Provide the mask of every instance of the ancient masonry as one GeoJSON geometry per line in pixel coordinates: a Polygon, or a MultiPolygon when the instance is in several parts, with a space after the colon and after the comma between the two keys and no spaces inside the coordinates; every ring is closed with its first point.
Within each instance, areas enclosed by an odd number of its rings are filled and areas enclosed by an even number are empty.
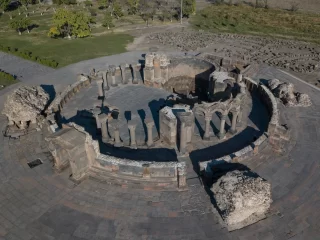
{"type": "MultiPolygon", "coordinates": [[[[102,143],[119,149],[126,148],[145,150],[157,147],[174,149],[180,159],[187,158],[192,151],[196,124],[195,119],[196,114],[203,118],[205,127],[202,141],[209,143],[214,139],[221,144],[226,138],[227,133],[229,138],[238,133],[237,124],[243,120],[243,107],[250,93],[258,94],[269,112],[269,123],[266,132],[238,152],[231,152],[222,158],[199,162],[200,170],[205,178],[213,180],[215,166],[221,162],[228,163],[240,162],[244,159],[257,154],[269,143],[276,151],[281,151],[283,145],[289,138],[289,131],[279,125],[279,112],[276,99],[267,87],[252,80],[249,76],[253,66],[245,62],[236,62],[211,55],[209,62],[206,54],[196,57],[171,57],[156,52],[146,53],[145,64],[122,64],[118,67],[111,65],[99,72],[92,70],[90,76],[78,75],[78,81],[69,86],[46,107],[48,96],[39,87],[18,89],[8,99],[4,112],[9,120],[9,125],[23,130],[36,121],[44,109],[50,135],[46,137],[54,162],[54,169],[59,172],[70,166],[72,181],[79,182],[89,177],[124,187],[133,186],[145,189],[186,191],[188,188],[186,179],[188,163],[182,160],[168,162],[140,161],[121,158],[101,153],[100,147],[102,143]],[[119,133],[119,108],[108,104],[104,100],[111,88],[128,84],[144,84],[151,87],[164,89],[175,94],[172,105],[164,106],[159,110],[159,141],[154,140],[155,119],[147,115],[144,121],[146,128],[146,142],[144,146],[138,146],[136,139],[136,121],[128,121],[129,145],[125,145],[121,140],[119,133]],[[61,111],[71,98],[82,89],[93,85],[97,86],[97,98],[101,101],[102,107],[93,109],[89,115],[95,122],[96,129],[101,135],[96,141],[84,128],[73,122],[66,125],[61,123],[61,111]],[[221,122],[216,136],[210,136],[211,121],[214,113],[218,114],[221,122]],[[12,107],[17,110],[16,104],[26,106],[26,112],[13,113],[7,110],[12,107]],[[231,117],[230,129],[226,130],[226,118],[231,117]]],[[[218,211],[230,231],[244,227],[265,217],[271,203],[270,184],[253,173],[247,174],[241,171],[235,171],[225,174],[210,188],[216,197],[218,211]]],[[[288,102],[292,101],[292,91],[276,90],[281,84],[274,80],[268,85],[276,96],[290,96],[288,102]]]]}

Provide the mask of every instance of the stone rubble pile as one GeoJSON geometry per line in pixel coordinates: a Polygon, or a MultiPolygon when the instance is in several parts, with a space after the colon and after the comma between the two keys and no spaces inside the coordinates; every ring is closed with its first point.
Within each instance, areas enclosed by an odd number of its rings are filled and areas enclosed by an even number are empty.
{"type": "Polygon", "coordinates": [[[9,95],[3,109],[2,113],[7,116],[9,121],[9,125],[15,125],[21,129],[25,129],[29,123],[36,123],[39,116],[45,108],[49,100],[49,95],[44,91],[42,87],[38,86],[23,86],[16,89],[13,93],[9,95]]]}
{"type": "Polygon", "coordinates": [[[252,172],[248,171],[244,171],[234,170],[219,178],[213,185],[211,189],[218,209],[217,209],[225,223],[229,231],[231,231],[245,227],[265,218],[272,202],[271,195],[271,185],[266,181],[252,172]]]}
{"type": "Polygon", "coordinates": [[[278,98],[282,101],[285,106],[290,107],[308,107],[312,105],[311,99],[310,98],[307,94],[296,92],[294,92],[294,85],[291,83],[281,82],[281,81],[277,79],[273,79],[268,81],[268,86],[276,98],[278,98]]]}

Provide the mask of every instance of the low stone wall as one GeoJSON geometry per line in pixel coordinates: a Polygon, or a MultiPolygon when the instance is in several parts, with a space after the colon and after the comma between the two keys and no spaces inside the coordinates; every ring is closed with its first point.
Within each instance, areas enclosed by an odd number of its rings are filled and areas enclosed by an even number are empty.
{"type": "Polygon", "coordinates": [[[58,94],[48,107],[46,111],[46,114],[49,115],[56,112],[60,111],[63,107],[68,101],[71,98],[78,92],[83,88],[89,86],[91,82],[89,78],[83,75],[79,75],[78,80],[78,81],[66,87],[64,91],[58,94]]]}
{"type": "MultiPolygon", "coordinates": [[[[73,127],[86,135],[86,142],[87,146],[91,146],[92,151],[88,154],[89,168],[87,172],[87,177],[91,177],[101,181],[105,181],[111,184],[117,184],[123,186],[134,186],[138,188],[158,190],[184,190],[187,188],[186,183],[186,162],[162,162],[138,161],[123,159],[112,156],[101,154],[98,141],[92,139],[91,135],[84,130],[84,128],[74,123],[70,123],[69,126],[73,127]]],[[[80,175],[76,173],[72,173],[72,175],[80,175]]],[[[77,170],[81,168],[73,168],[77,170]]]]}

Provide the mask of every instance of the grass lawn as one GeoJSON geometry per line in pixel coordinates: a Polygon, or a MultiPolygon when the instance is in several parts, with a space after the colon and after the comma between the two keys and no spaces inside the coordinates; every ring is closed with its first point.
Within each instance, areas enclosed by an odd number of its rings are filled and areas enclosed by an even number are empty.
{"type": "Polygon", "coordinates": [[[224,5],[213,5],[198,12],[196,16],[193,17],[192,24],[195,28],[216,32],[227,32],[244,34],[265,35],[289,38],[313,42],[320,43],[320,14],[305,13],[299,12],[292,12],[284,10],[274,9],[255,8],[247,5],[232,6],[223,4],[224,5]]]}
{"type": "MultiPolygon", "coordinates": [[[[53,39],[47,36],[47,34],[50,28],[53,14],[53,8],[58,6],[44,7],[32,5],[28,8],[29,17],[32,23],[38,25],[36,28],[32,29],[29,34],[25,30],[20,37],[18,33],[9,27],[10,20],[7,12],[0,17],[1,26],[0,24],[0,45],[7,46],[21,50],[27,50],[31,51],[33,56],[55,60],[59,63],[58,68],[84,60],[125,52],[125,48],[127,44],[133,41],[133,37],[126,34],[115,34],[98,24],[93,26],[94,32],[103,32],[103,34],[80,39],[74,39],[70,40],[66,39],[53,39]],[[44,8],[49,8],[45,13],[44,8]],[[42,11],[44,15],[40,15],[42,11]]],[[[10,13],[15,17],[25,17],[25,13],[18,16],[18,11],[16,10],[10,13]]],[[[71,6],[71,8],[76,11],[87,11],[87,10],[77,6],[71,6]]],[[[98,11],[99,15],[95,18],[100,19],[104,13],[98,11]]]]}
{"type": "Polygon", "coordinates": [[[0,90],[1,90],[7,86],[8,86],[15,83],[20,82],[17,80],[11,80],[5,79],[0,77],[0,90]]]}

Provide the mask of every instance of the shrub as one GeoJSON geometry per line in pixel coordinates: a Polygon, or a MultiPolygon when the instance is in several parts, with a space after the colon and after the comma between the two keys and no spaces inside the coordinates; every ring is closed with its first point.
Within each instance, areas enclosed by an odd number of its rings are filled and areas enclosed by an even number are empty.
{"type": "Polygon", "coordinates": [[[23,58],[29,60],[34,61],[39,63],[53,68],[57,68],[59,64],[59,63],[54,60],[50,60],[45,58],[41,58],[37,56],[33,56],[32,54],[33,53],[27,50],[21,51],[20,51],[16,48],[5,47],[5,46],[0,45],[0,51],[6,52],[23,58]]]}

